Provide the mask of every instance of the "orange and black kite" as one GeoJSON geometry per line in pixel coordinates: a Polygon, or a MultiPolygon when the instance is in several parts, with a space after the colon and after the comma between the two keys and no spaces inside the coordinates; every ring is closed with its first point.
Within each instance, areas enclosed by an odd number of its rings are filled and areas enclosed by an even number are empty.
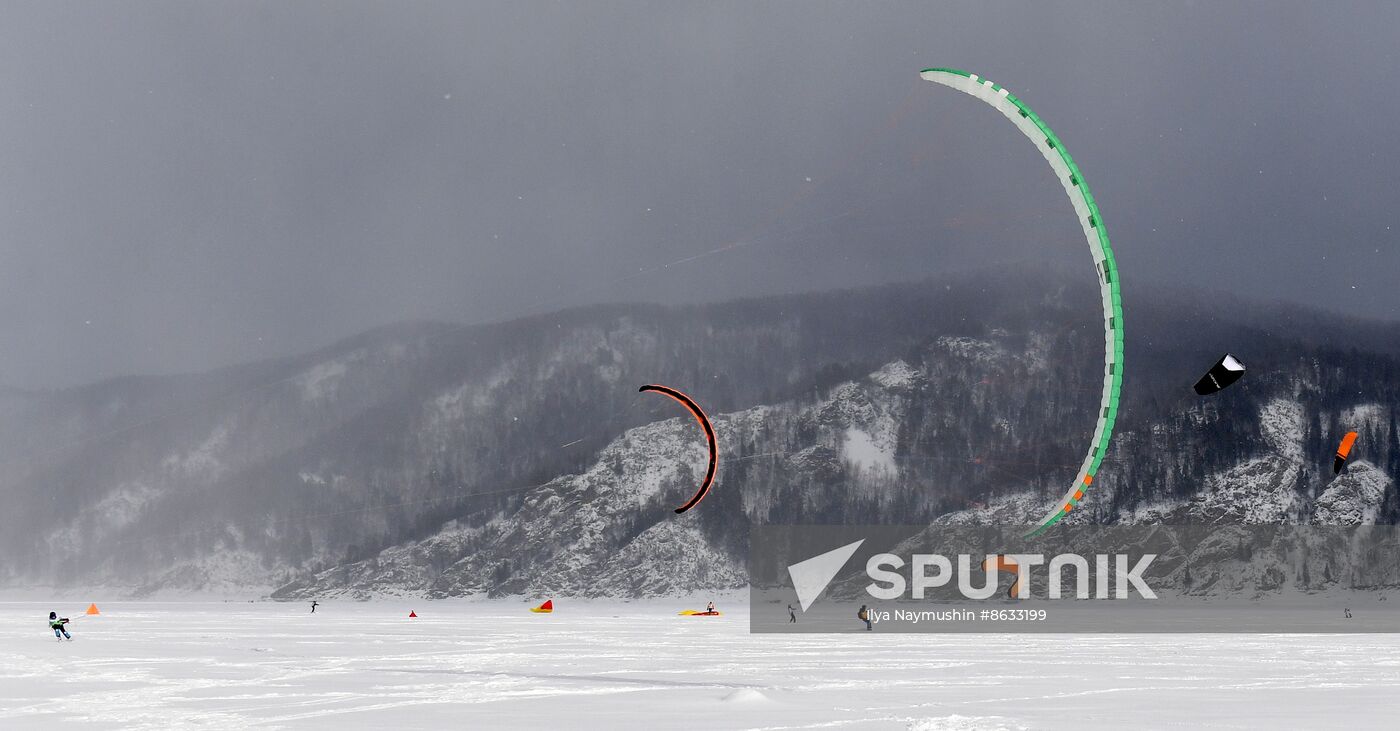
{"type": "Polygon", "coordinates": [[[1336,453],[1333,466],[1334,474],[1340,473],[1345,466],[1358,435],[1355,431],[1346,433],[1341,442],[1336,453]]]}
{"type": "Polygon", "coordinates": [[[639,392],[653,391],[669,396],[687,408],[700,424],[706,437],[708,450],[708,465],[703,481],[694,495],[683,505],[675,509],[676,514],[684,513],[699,503],[709,491],[717,469],[717,446],[714,431],[706,414],[691,398],[681,392],[666,386],[651,384],[640,387],[639,392]]]}

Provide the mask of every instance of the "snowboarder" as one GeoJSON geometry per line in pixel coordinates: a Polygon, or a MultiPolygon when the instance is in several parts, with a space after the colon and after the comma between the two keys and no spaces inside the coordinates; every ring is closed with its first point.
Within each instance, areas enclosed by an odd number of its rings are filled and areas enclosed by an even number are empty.
{"type": "Polygon", "coordinates": [[[867,605],[862,605],[857,615],[859,619],[865,623],[868,631],[873,631],[870,611],[867,605]]]}
{"type": "Polygon", "coordinates": [[[790,623],[796,623],[796,619],[795,608],[791,604],[787,604],[787,609],[790,615],[790,623]]]}
{"type": "Polygon", "coordinates": [[[311,604],[310,612],[314,614],[318,605],[317,601],[313,600],[311,604]]]}
{"type": "Polygon", "coordinates": [[[72,637],[66,630],[66,625],[70,620],[67,618],[59,618],[55,612],[50,612],[49,617],[49,626],[54,632],[56,639],[60,641],[66,639],[71,641],[72,637]]]}

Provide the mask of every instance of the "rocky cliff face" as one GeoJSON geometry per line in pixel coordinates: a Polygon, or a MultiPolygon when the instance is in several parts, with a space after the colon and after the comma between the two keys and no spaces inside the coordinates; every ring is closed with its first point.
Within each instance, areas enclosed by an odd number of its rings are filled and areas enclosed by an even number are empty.
{"type": "MultiPolygon", "coordinates": [[[[279,590],[279,598],[348,597],[409,594],[436,596],[503,595],[612,597],[655,596],[739,588],[747,581],[741,553],[712,538],[698,512],[676,517],[666,509],[686,496],[705,461],[693,423],[677,419],[631,430],[605,449],[590,470],[529,490],[521,511],[475,535],[483,540],[453,543],[445,553],[440,548],[462,530],[455,525],[422,542],[386,551],[377,557],[303,579],[279,590]],[[432,571],[432,555],[449,562],[444,570],[432,571]]],[[[901,424],[913,402],[927,395],[928,375],[899,359],[860,380],[839,384],[824,398],[808,404],[784,403],[717,417],[724,466],[745,460],[781,461],[787,469],[783,484],[826,485],[900,503],[901,424]],[[806,435],[792,440],[760,441],[762,436],[782,433],[806,435]],[[752,449],[781,447],[780,451],[743,455],[746,443],[752,449]]],[[[1354,462],[1313,498],[1298,489],[1303,475],[1301,405],[1276,398],[1266,403],[1258,417],[1267,427],[1261,439],[1273,451],[1207,475],[1199,491],[1189,497],[1159,499],[1112,515],[1111,525],[1271,526],[1290,525],[1340,526],[1375,525],[1394,486],[1391,476],[1366,461],[1354,462]]],[[[1242,545],[1264,554],[1278,538],[1271,534],[1261,539],[1245,530],[1234,540],[1216,538],[1190,556],[1162,561],[1176,572],[1161,585],[1194,584],[1195,594],[1238,594],[1244,590],[1270,591],[1297,584],[1296,566],[1255,565],[1241,559],[1242,545]]],[[[934,525],[1020,525],[1034,522],[1051,498],[1034,490],[1012,491],[935,518],[934,525]]],[[[759,483],[731,481],[732,469],[724,469],[715,489],[742,494],[743,520],[754,520],[764,506],[788,493],[768,481],[759,483]]],[[[1334,584],[1344,546],[1315,546],[1315,590],[1334,584]]],[[[1085,511],[1065,522],[1068,526],[1097,520],[1085,511]]],[[[885,522],[898,522],[898,515],[885,510],[885,522]]]]}

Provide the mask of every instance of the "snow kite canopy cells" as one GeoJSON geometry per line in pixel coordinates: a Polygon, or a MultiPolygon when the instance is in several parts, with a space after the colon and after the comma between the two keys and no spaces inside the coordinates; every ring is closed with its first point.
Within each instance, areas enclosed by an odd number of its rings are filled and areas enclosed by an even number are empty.
{"type": "Polygon", "coordinates": [[[1346,433],[1341,441],[1334,458],[1333,468],[1334,474],[1339,474],[1344,468],[1349,458],[1352,449],[1358,435],[1356,431],[1346,433]]]}
{"type": "Polygon", "coordinates": [[[679,391],[663,385],[651,384],[639,387],[639,392],[657,392],[670,397],[687,408],[699,423],[703,430],[707,441],[708,453],[708,464],[704,479],[692,497],[683,505],[675,509],[675,513],[680,514],[688,511],[704,499],[711,487],[717,468],[717,445],[714,430],[706,414],[691,398],[679,391]]]}
{"type": "Polygon", "coordinates": [[[946,68],[932,68],[921,71],[922,78],[966,93],[990,105],[1015,125],[1035,146],[1056,174],[1075,211],[1096,267],[1103,309],[1105,345],[1104,378],[1100,407],[1092,442],[1076,477],[1062,497],[1038,522],[1031,535],[1040,533],[1057,523],[1079,504],[1094,478],[1107,452],[1117,415],[1123,375],[1123,313],[1117,265],[1096,202],[1076,164],[1056,135],[1031,109],[1001,86],[966,71],[946,68]]]}
{"type": "Polygon", "coordinates": [[[1194,385],[1194,389],[1197,394],[1203,396],[1218,392],[1228,387],[1240,379],[1244,374],[1246,369],[1244,365],[1232,355],[1227,353],[1194,385]]]}

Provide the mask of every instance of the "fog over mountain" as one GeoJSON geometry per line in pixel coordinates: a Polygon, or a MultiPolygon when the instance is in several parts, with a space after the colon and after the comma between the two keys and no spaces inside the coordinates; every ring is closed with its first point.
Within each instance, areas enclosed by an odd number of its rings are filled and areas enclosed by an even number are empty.
{"type": "Polygon", "coordinates": [[[604,301],[699,302],[877,284],[1019,262],[1080,266],[1086,254],[1065,196],[1034,149],[985,105],[919,79],[928,66],[961,67],[1003,84],[1034,108],[1068,145],[1098,199],[1125,278],[1204,286],[1372,317],[1400,319],[1394,285],[1400,266],[1400,219],[1393,196],[1400,98],[1382,91],[1400,72],[1400,5],[1393,3],[1166,2],[1158,3],[703,2],[692,3],[500,1],[391,3],[134,0],[118,3],[8,2],[0,13],[0,226],[1,384],[29,388],[75,385],[114,376],[188,372],[306,351],[376,326],[417,319],[486,322],[604,301]],[[735,242],[750,245],[647,277],[628,276],[735,242]]]}

